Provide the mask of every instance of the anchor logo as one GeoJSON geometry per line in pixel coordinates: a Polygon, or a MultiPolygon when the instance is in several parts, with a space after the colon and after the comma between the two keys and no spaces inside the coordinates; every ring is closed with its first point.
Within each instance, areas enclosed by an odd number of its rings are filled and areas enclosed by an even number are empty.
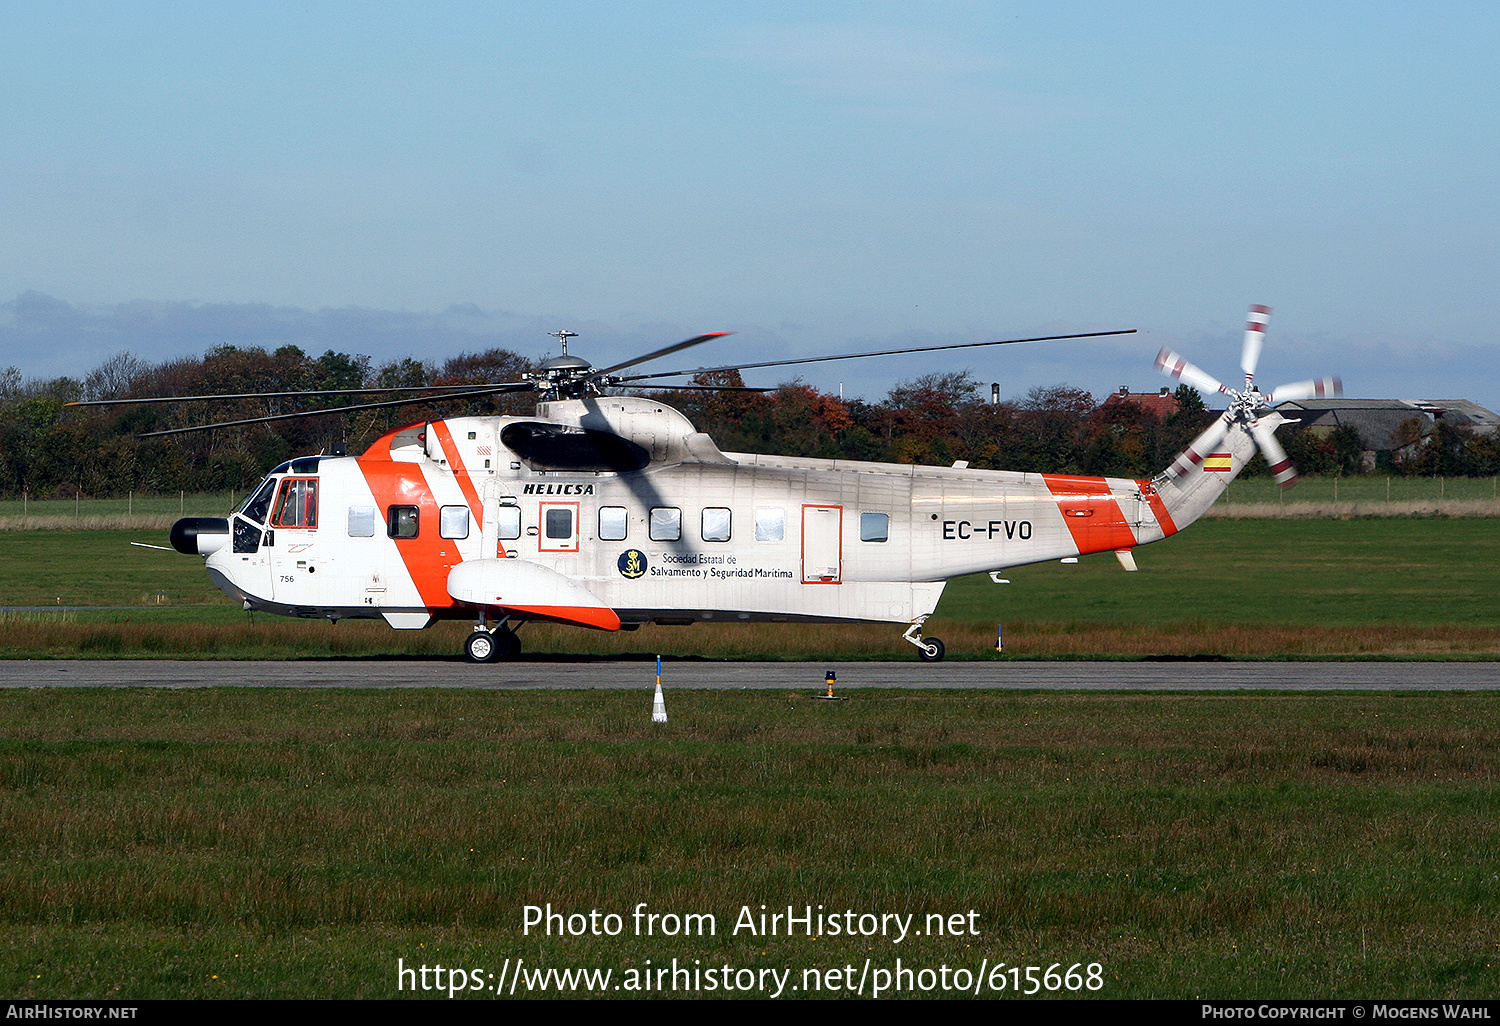
{"type": "Polygon", "coordinates": [[[636,579],[642,577],[647,571],[647,561],[645,555],[638,549],[629,549],[620,555],[617,563],[619,571],[623,576],[629,579],[636,579]]]}

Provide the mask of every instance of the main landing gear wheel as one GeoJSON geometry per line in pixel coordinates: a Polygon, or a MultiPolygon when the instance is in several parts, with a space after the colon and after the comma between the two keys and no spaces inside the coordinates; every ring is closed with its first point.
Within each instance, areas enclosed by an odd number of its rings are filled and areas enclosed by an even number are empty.
{"type": "Polygon", "coordinates": [[[518,657],[521,648],[518,636],[510,630],[501,628],[493,630],[476,630],[464,640],[464,655],[471,662],[486,663],[498,660],[509,660],[518,657]]]}
{"type": "Polygon", "coordinates": [[[495,637],[490,631],[478,630],[470,634],[464,643],[464,655],[469,661],[477,663],[486,663],[495,660],[498,654],[498,648],[495,637]]]}
{"type": "Polygon", "coordinates": [[[939,638],[924,638],[921,633],[921,629],[927,617],[925,615],[912,622],[902,637],[917,648],[920,659],[925,662],[938,662],[943,659],[945,652],[945,646],[939,638]]]}
{"type": "Polygon", "coordinates": [[[521,645],[518,635],[509,629],[496,629],[492,635],[496,646],[496,658],[503,660],[512,660],[519,656],[521,649],[521,645]]]}

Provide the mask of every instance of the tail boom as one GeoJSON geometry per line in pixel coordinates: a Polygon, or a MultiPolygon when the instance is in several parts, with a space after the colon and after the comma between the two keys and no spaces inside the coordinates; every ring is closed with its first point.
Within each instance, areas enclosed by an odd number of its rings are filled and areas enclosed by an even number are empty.
{"type": "MultiPolygon", "coordinates": [[[[1150,483],[1155,494],[1154,509],[1159,501],[1173,527],[1162,535],[1182,529],[1201,517],[1224,492],[1232,480],[1241,473],[1257,452],[1257,441],[1249,426],[1234,418],[1231,410],[1217,420],[1185,449],[1164,473],[1160,474],[1150,483]]],[[[1268,433],[1287,420],[1270,411],[1259,418],[1256,429],[1268,433]]]]}

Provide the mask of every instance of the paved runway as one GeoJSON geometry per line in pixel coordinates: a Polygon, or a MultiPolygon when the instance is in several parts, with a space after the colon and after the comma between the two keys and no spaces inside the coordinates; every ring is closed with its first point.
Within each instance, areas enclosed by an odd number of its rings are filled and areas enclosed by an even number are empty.
{"type": "MultiPolygon", "coordinates": [[[[667,688],[782,688],[802,690],[821,687],[827,669],[836,670],[839,690],[866,688],[961,688],[1123,690],[1490,690],[1500,688],[1500,662],[1310,662],[1288,663],[1172,662],[1026,662],[1022,661],[793,663],[709,662],[666,661],[662,681],[667,688]]],[[[280,687],[461,688],[650,688],[654,682],[654,665],[648,661],[524,661],[481,665],[449,660],[202,661],[0,661],[0,688],[130,686],[181,688],[229,686],[280,687]]]]}

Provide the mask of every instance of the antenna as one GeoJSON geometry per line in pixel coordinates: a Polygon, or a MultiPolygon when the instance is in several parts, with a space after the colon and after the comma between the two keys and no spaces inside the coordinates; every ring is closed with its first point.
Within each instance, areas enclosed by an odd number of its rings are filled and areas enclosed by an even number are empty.
{"type": "Polygon", "coordinates": [[[574,337],[578,337],[578,334],[565,329],[550,333],[547,333],[551,336],[559,339],[561,343],[563,356],[568,355],[568,339],[574,337]]]}

